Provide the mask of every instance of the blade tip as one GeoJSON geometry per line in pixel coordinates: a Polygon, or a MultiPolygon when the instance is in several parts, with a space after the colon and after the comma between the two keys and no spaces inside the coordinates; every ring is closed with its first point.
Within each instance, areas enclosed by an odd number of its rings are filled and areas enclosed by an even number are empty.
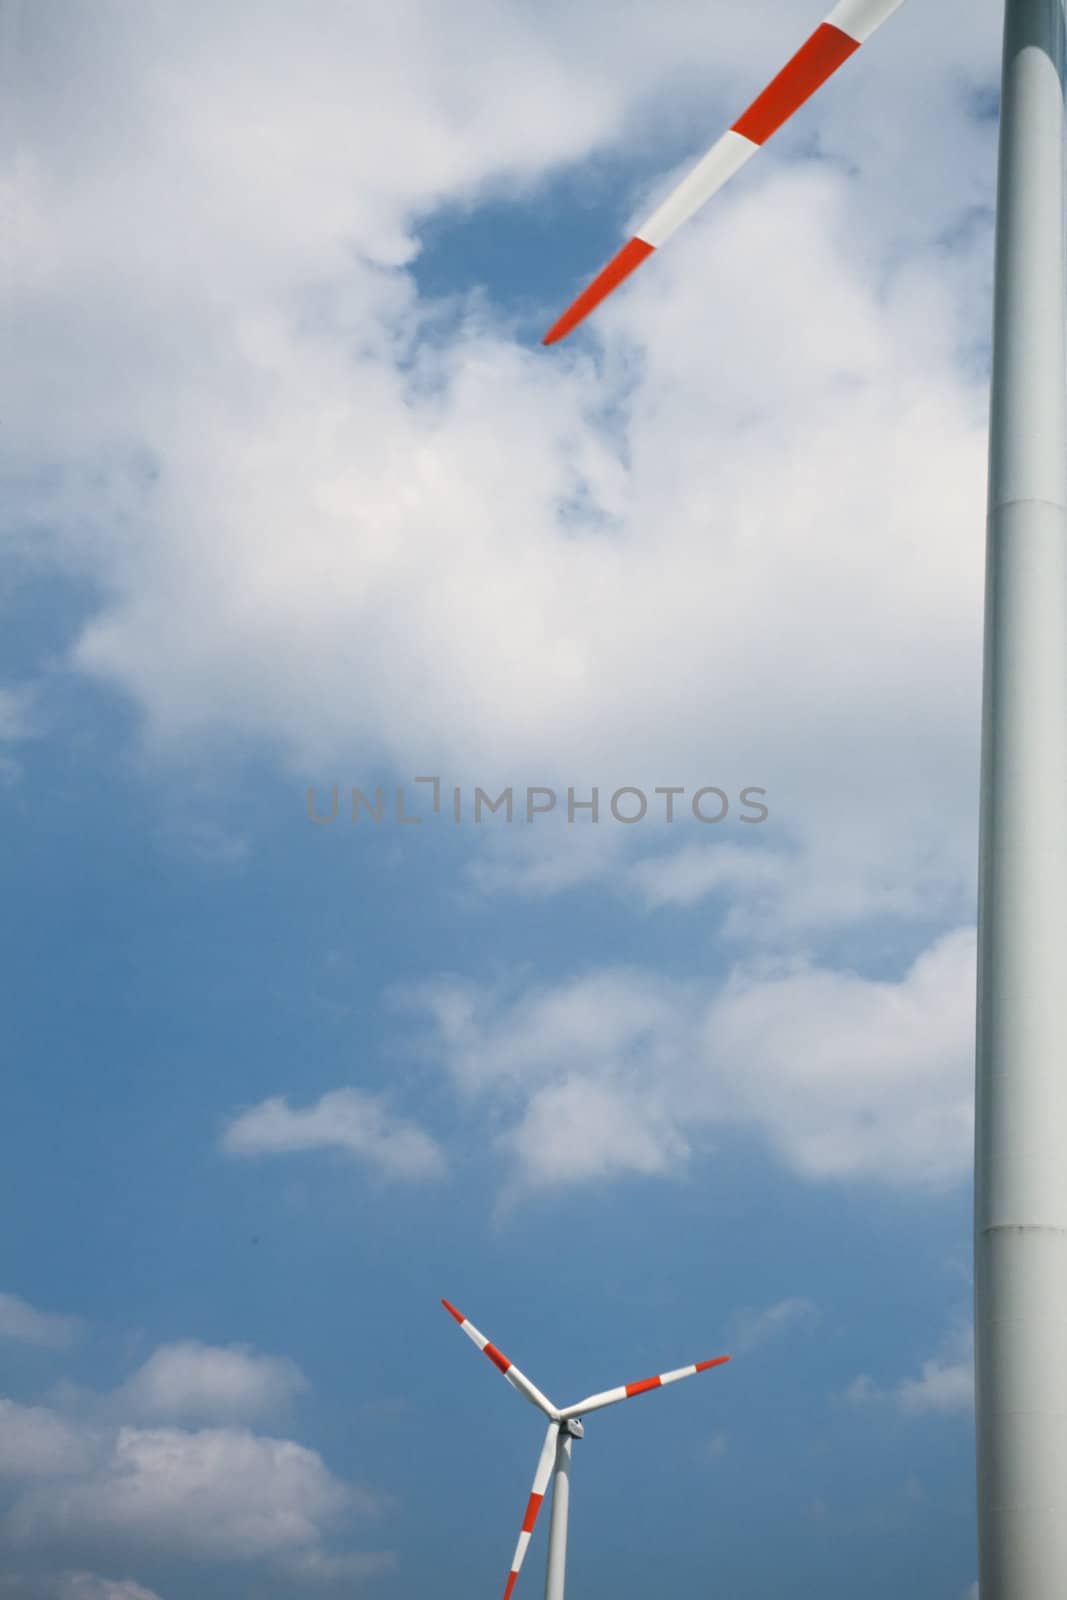
{"type": "Polygon", "coordinates": [[[655,247],[636,234],[625,243],[612,259],[563,314],[544,337],[543,344],[554,344],[563,338],[582,322],[645,260],[654,252],[655,247]]]}
{"type": "Polygon", "coordinates": [[[441,1303],[446,1310],[457,1322],[462,1323],[464,1319],[461,1313],[446,1299],[442,1297],[441,1303]]]}

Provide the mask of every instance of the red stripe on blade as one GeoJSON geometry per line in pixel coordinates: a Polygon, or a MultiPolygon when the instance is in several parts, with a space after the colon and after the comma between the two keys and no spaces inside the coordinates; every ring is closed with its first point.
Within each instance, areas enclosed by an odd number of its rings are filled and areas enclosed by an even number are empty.
{"type": "Polygon", "coordinates": [[[522,1532],[532,1532],[543,1498],[542,1494],[531,1493],[522,1526],[522,1532]]]}
{"type": "Polygon", "coordinates": [[[512,1364],[507,1357],[492,1344],[487,1342],[483,1352],[505,1375],[512,1364]]]}
{"type": "Polygon", "coordinates": [[[630,1397],[656,1388],[662,1385],[660,1377],[656,1376],[626,1386],[626,1396],[630,1397]]]}
{"type": "Polygon", "coordinates": [[[761,146],[859,47],[859,42],[831,24],[823,23],[733,126],[733,131],[761,146]]]}
{"type": "Polygon", "coordinates": [[[515,1586],[518,1576],[517,1572],[512,1572],[509,1576],[504,1593],[503,1600],[509,1600],[515,1586]]]}
{"type": "Polygon", "coordinates": [[[464,1320],[463,1315],[446,1299],[442,1298],[441,1302],[444,1307],[454,1319],[461,1324],[464,1320]]]}
{"type": "Polygon", "coordinates": [[[696,1363],[696,1370],[700,1372],[728,1362],[731,1358],[727,1355],[700,1363],[696,1363]]]}
{"type": "Polygon", "coordinates": [[[560,341],[593,311],[599,304],[653,252],[655,248],[636,236],[630,240],[563,314],[544,337],[543,344],[548,345],[560,341]]]}

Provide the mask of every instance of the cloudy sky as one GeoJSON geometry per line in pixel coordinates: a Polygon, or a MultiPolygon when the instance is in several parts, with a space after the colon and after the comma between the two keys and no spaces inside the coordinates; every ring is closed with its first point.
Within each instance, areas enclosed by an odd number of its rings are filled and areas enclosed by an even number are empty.
{"type": "MultiPolygon", "coordinates": [[[[546,327],[821,19],[806,0],[494,0],[189,4],[8,0],[0,8],[4,357],[0,698],[7,1111],[0,1124],[0,1596],[38,1600],[285,1600],[493,1596],[502,1588],[539,1448],[540,1425],[440,1310],[448,1295],[558,1402],[731,1350],[732,1365],[592,1420],[574,1458],[572,1589],[631,1600],[671,1588],[734,1596],[962,1600],[973,1583],[970,1212],[978,690],[999,20],[993,0],[912,0],[694,221],[566,344],[542,348],[546,327]]],[[[543,1530],[518,1593],[541,1592],[543,1530]]]]}

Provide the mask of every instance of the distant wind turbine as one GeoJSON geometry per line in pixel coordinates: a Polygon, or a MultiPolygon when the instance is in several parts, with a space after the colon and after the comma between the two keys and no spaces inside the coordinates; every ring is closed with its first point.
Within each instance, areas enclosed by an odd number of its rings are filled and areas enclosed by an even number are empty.
{"type": "Polygon", "coordinates": [[[532,1536],[537,1516],[552,1480],[552,1495],[545,1591],[545,1600],[564,1600],[571,1444],[585,1435],[581,1418],[588,1413],[726,1363],[730,1356],[723,1356],[599,1393],[568,1407],[558,1408],[498,1349],[447,1300],[441,1300],[443,1305],[477,1347],[489,1358],[520,1394],[549,1418],[548,1425],[504,1593],[504,1600],[510,1600],[532,1536]]]}
{"type": "MultiPolygon", "coordinates": [[[[982,1600],[1067,1600],[1067,387],[1064,222],[1064,0],[1006,0],[1003,42],[989,462],[980,818],[974,1241],[979,1579],[982,1600]]],[[[791,60],[552,327],[544,343],[560,341],[739,169],[899,6],[903,0],[841,0],[791,60]]],[[[916,512],[935,539],[937,508],[916,495],[916,512]]]]}

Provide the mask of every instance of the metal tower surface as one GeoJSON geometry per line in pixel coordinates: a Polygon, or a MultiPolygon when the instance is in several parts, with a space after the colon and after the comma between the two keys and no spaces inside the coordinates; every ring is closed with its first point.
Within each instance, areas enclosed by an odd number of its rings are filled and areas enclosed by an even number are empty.
{"type": "Polygon", "coordinates": [[[1067,371],[1065,363],[1063,0],[1009,0],[1006,6],[998,184],[986,602],[980,844],[975,1203],[976,1400],[980,1594],[983,1600],[1062,1600],[1067,1594],[1067,635],[1067,371]]]}

